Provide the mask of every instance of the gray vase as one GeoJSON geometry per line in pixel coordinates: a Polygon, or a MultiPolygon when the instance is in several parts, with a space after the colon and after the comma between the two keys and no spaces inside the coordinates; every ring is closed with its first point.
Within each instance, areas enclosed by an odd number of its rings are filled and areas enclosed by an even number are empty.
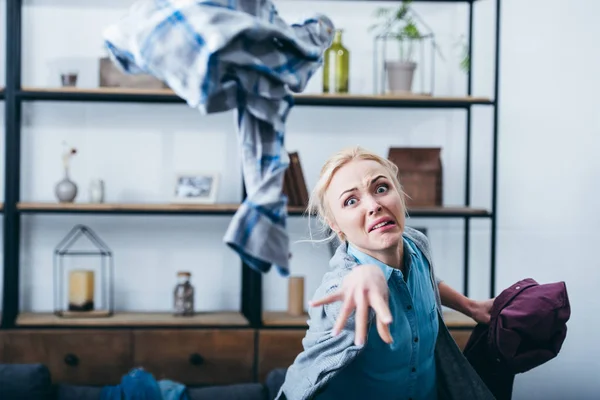
{"type": "Polygon", "coordinates": [[[55,194],[59,201],[59,202],[64,203],[73,202],[77,195],[78,190],[77,186],[74,182],[70,180],[68,170],[65,170],[65,175],[63,179],[56,184],[55,189],[55,194]]]}

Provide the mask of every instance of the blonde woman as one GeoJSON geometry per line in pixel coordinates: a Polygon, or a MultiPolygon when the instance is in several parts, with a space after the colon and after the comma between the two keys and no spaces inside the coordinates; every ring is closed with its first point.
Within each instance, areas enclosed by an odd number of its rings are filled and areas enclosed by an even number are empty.
{"type": "Polygon", "coordinates": [[[277,398],[294,400],[307,399],[406,399],[493,399],[491,394],[459,350],[441,319],[442,304],[464,313],[479,322],[489,322],[492,300],[476,301],[467,298],[436,278],[428,241],[422,233],[405,226],[405,201],[395,165],[386,159],[360,148],[351,148],[334,155],[325,164],[310,199],[310,209],[316,211],[324,227],[331,229],[342,243],[330,261],[330,270],[326,272],[309,311],[309,328],[303,341],[304,349],[289,368],[277,398]]]}

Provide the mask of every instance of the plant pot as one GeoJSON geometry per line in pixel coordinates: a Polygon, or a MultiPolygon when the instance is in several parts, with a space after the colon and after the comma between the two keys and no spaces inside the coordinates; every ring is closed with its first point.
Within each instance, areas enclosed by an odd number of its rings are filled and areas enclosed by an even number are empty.
{"type": "Polygon", "coordinates": [[[390,93],[404,93],[412,91],[413,76],[417,65],[415,62],[395,61],[385,61],[385,69],[387,77],[388,89],[390,93]]]}

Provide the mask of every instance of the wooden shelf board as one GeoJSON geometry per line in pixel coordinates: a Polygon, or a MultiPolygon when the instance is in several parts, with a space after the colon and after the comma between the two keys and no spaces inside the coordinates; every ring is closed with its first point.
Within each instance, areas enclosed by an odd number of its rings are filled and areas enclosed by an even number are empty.
{"type": "MultiPolygon", "coordinates": [[[[299,317],[297,316],[292,316],[283,311],[265,311],[263,314],[263,325],[272,327],[283,326],[295,326],[303,328],[307,327],[307,322],[309,318],[308,314],[299,317]]],[[[451,329],[464,328],[471,328],[475,326],[476,322],[470,318],[462,314],[452,310],[444,310],[443,317],[447,327],[451,329]]]]}
{"type": "Polygon", "coordinates": [[[41,211],[45,210],[49,211],[58,210],[81,210],[102,212],[107,211],[175,211],[228,211],[235,212],[239,206],[238,204],[184,204],[162,203],[64,203],[40,202],[22,202],[17,205],[18,209],[23,211],[32,210],[41,211]]]}
{"type": "Polygon", "coordinates": [[[148,326],[163,326],[167,327],[178,326],[248,326],[249,324],[246,318],[239,312],[203,312],[190,317],[182,317],[174,316],[170,313],[148,312],[117,312],[112,316],[103,318],[101,317],[79,318],[70,317],[66,318],[59,317],[52,313],[38,313],[26,312],[19,315],[16,322],[17,326],[105,326],[137,326],[141,327],[148,326]]]}
{"type": "Polygon", "coordinates": [[[155,95],[176,96],[173,90],[167,88],[163,89],[146,89],[130,88],[108,87],[89,88],[67,87],[23,87],[20,91],[25,92],[60,93],[95,94],[103,94],[144,95],[155,95]]]}
{"type": "Polygon", "coordinates": [[[110,87],[85,88],[73,87],[39,87],[23,87],[20,91],[27,92],[61,93],[82,93],[101,94],[105,93],[120,94],[156,94],[166,96],[176,96],[175,92],[171,89],[166,88],[164,89],[144,89],[132,88],[110,87]]]}
{"type": "Polygon", "coordinates": [[[290,326],[307,327],[307,320],[309,319],[308,312],[301,316],[294,316],[290,315],[285,311],[264,311],[263,314],[263,325],[268,326],[290,326]]]}
{"type": "MultiPolygon", "coordinates": [[[[488,97],[465,96],[438,96],[417,94],[328,94],[313,93],[315,94],[294,94],[296,105],[318,106],[391,107],[468,107],[472,105],[492,105],[493,101],[488,97]]],[[[100,87],[96,88],[60,87],[23,87],[19,92],[20,97],[30,100],[35,100],[112,101],[131,101],[174,102],[185,102],[170,89],[144,89],[100,87]]]]}
{"type": "Polygon", "coordinates": [[[447,215],[482,216],[492,216],[489,210],[482,208],[467,207],[455,206],[441,206],[439,207],[419,207],[409,208],[408,213],[416,216],[419,215],[441,215],[439,216],[447,215]]]}
{"type": "MultiPolygon", "coordinates": [[[[195,213],[234,214],[240,206],[239,204],[185,204],[163,203],[68,203],[43,202],[21,202],[17,204],[17,209],[23,212],[77,212],[100,213],[175,213],[195,213]]],[[[300,215],[304,213],[305,207],[289,206],[288,213],[295,215],[300,215]]]]}
{"type": "Polygon", "coordinates": [[[443,318],[445,323],[447,327],[451,329],[462,328],[474,328],[476,324],[474,320],[463,314],[453,310],[444,310],[443,314],[443,318]]]}
{"type": "Polygon", "coordinates": [[[399,101],[404,100],[409,101],[421,101],[425,102],[432,101],[461,102],[482,103],[491,101],[491,99],[486,97],[466,96],[437,96],[421,94],[413,94],[409,93],[405,94],[350,94],[334,94],[325,93],[321,94],[298,94],[294,96],[296,99],[317,100],[328,99],[333,101],[338,100],[357,100],[399,101]]]}
{"type": "MultiPolygon", "coordinates": [[[[99,204],[91,203],[69,203],[47,202],[21,202],[17,204],[17,209],[23,212],[77,212],[100,213],[180,213],[233,214],[239,209],[239,204],[188,204],[158,203],[103,203],[99,204]]],[[[408,210],[410,215],[416,217],[462,217],[466,216],[477,217],[488,217],[492,215],[486,209],[459,207],[431,207],[427,208],[416,208],[408,210]]],[[[305,215],[305,207],[291,206],[287,209],[290,215],[305,215]]]]}

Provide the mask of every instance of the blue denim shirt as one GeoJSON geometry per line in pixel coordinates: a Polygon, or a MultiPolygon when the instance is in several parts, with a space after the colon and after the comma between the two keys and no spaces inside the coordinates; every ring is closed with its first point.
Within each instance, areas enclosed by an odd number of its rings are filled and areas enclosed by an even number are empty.
{"type": "Polygon", "coordinates": [[[438,324],[435,294],[431,284],[428,262],[415,244],[405,237],[403,258],[406,276],[400,270],[387,265],[349,245],[347,253],[354,257],[359,264],[374,264],[380,267],[388,281],[389,293],[389,304],[393,320],[389,328],[394,342],[388,345],[379,338],[375,322],[369,329],[365,348],[355,360],[337,375],[317,398],[320,400],[349,398],[364,399],[369,398],[386,400],[393,399],[435,400],[437,396],[434,350],[439,328],[438,324]]]}

